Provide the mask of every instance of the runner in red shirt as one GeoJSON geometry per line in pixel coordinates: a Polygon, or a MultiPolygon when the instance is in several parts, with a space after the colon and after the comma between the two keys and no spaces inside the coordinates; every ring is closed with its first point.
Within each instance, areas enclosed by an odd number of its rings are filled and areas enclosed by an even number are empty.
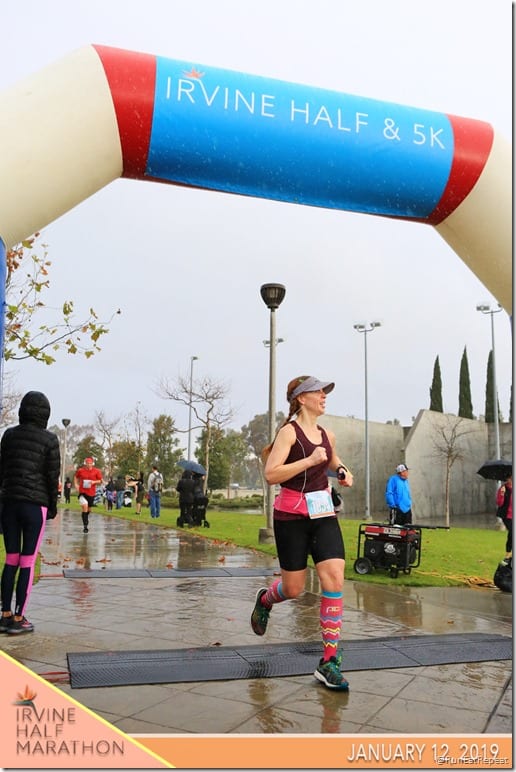
{"type": "Polygon", "coordinates": [[[103,483],[103,477],[101,471],[94,466],[94,459],[88,456],[84,461],[84,465],[76,471],[74,479],[74,485],[79,495],[79,500],[82,510],[83,532],[88,534],[89,518],[91,507],[93,506],[96,493],[96,486],[103,483]]]}

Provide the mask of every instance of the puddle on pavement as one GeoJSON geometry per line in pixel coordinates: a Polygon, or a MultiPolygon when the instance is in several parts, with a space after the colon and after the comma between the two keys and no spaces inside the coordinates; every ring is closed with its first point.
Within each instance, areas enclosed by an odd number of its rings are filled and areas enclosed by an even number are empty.
{"type": "Polygon", "coordinates": [[[214,542],[190,532],[111,517],[90,516],[89,534],[83,533],[80,511],[61,510],[59,517],[48,522],[41,548],[41,577],[55,574],[65,568],[74,569],[143,569],[154,570],[190,568],[195,569],[222,567],[273,567],[277,565],[277,560],[267,555],[226,543],[214,542]]]}
{"type": "MultiPolygon", "coordinates": [[[[91,516],[89,534],[83,534],[80,512],[63,510],[58,518],[48,523],[41,549],[41,578],[62,576],[63,569],[195,569],[227,567],[268,568],[278,569],[277,558],[226,543],[215,542],[188,531],[110,517],[91,516]]],[[[498,591],[467,588],[415,588],[367,584],[347,580],[344,592],[345,628],[352,637],[399,634],[408,631],[442,633],[461,631],[489,632],[494,628],[506,627],[510,632],[512,621],[512,597],[498,591]]],[[[307,636],[317,638],[319,634],[317,609],[319,603],[320,587],[316,572],[309,570],[304,594],[281,610],[282,619],[296,639],[303,640],[307,636]]],[[[190,605],[195,599],[201,609],[208,595],[228,605],[226,586],[210,579],[189,577],[174,584],[176,598],[188,594],[190,605]]],[[[77,590],[81,604],[88,605],[95,599],[96,583],[86,581],[72,584],[88,585],[77,590]]],[[[250,603],[263,578],[248,579],[250,603]]]]}

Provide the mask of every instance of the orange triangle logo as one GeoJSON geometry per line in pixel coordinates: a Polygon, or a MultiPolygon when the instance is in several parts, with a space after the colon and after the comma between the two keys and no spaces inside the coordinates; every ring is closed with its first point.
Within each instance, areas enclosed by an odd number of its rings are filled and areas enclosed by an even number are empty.
{"type": "Polygon", "coordinates": [[[115,727],[3,652],[0,652],[0,720],[2,727],[2,741],[0,745],[0,766],[6,768],[41,769],[45,768],[136,769],[171,768],[172,765],[115,727]]]}

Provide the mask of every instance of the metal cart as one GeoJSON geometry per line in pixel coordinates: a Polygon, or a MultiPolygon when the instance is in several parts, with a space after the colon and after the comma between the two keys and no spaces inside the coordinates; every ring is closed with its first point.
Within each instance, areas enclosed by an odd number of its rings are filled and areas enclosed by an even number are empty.
{"type": "Polygon", "coordinates": [[[361,523],[359,527],[357,555],[354,565],[354,571],[361,576],[370,573],[375,569],[379,568],[387,570],[392,578],[397,578],[400,571],[406,574],[410,574],[412,568],[420,565],[422,534],[421,527],[416,525],[399,526],[376,523],[361,523]]]}

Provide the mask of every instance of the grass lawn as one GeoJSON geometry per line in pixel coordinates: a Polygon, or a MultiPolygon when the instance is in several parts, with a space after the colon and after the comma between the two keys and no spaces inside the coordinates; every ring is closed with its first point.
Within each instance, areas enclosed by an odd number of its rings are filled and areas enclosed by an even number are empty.
{"type": "MultiPolygon", "coordinates": [[[[430,586],[470,586],[474,587],[491,586],[494,573],[499,562],[505,555],[505,532],[485,529],[452,528],[448,530],[423,529],[420,556],[420,566],[412,569],[410,574],[399,573],[398,578],[392,579],[386,570],[378,569],[369,574],[359,575],[354,572],[353,565],[357,556],[359,521],[342,519],[340,523],[346,546],[346,578],[367,583],[421,587],[430,586]]],[[[208,510],[207,517],[211,528],[199,527],[189,530],[200,537],[223,542],[231,542],[240,546],[276,556],[275,545],[263,545],[258,542],[259,529],[266,525],[263,514],[250,514],[233,511],[228,512],[208,510]]],[[[162,507],[160,519],[151,519],[148,507],[144,507],[139,517],[131,507],[112,511],[109,515],[127,520],[136,520],[157,526],[175,528],[179,510],[162,507]]],[[[102,505],[94,509],[95,514],[108,514],[102,505]]],[[[79,511],[80,507],[73,500],[69,508],[79,511]]],[[[0,547],[0,558],[4,558],[3,543],[0,547]]]]}

